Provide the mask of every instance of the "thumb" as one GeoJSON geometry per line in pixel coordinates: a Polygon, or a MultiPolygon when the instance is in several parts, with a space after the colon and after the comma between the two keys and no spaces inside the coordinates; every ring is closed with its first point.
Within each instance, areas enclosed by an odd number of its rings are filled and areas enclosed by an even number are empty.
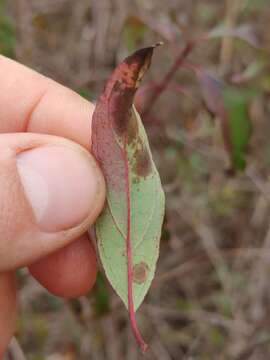
{"type": "Polygon", "coordinates": [[[103,177],[92,156],[85,149],[73,142],[59,137],[38,134],[24,133],[0,134],[0,229],[1,233],[0,246],[0,272],[9,270],[26,265],[42,257],[59,249],[84,233],[95,220],[102,208],[105,195],[105,187],[103,177]]]}

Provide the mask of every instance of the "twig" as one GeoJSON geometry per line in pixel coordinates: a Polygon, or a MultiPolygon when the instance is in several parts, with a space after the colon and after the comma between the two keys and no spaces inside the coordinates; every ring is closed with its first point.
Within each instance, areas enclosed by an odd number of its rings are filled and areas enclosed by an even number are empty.
{"type": "MultiPolygon", "coordinates": [[[[153,282],[153,286],[160,285],[160,283],[166,282],[172,279],[177,278],[178,280],[185,276],[187,276],[194,271],[197,271],[198,267],[202,270],[211,266],[211,264],[209,261],[209,257],[204,253],[198,255],[183,263],[156,276],[153,282]]],[[[250,261],[258,258],[258,262],[262,259],[266,259],[263,261],[270,261],[270,250],[263,250],[259,248],[234,248],[232,249],[224,249],[220,250],[223,257],[229,260],[232,259],[239,258],[250,261]]]]}
{"type": "Polygon", "coordinates": [[[260,346],[262,346],[268,344],[270,340],[270,338],[269,334],[264,334],[261,338],[251,341],[241,353],[237,355],[236,360],[245,360],[249,358],[251,359],[252,358],[251,354],[255,351],[254,350],[260,346]]]}
{"type": "MultiPolygon", "coordinates": [[[[268,265],[270,260],[266,258],[262,258],[258,263],[257,261],[253,269],[253,277],[251,283],[253,286],[254,301],[253,302],[253,316],[256,321],[260,320],[266,315],[266,310],[264,304],[264,299],[268,289],[269,269],[268,265]]],[[[264,253],[268,253],[270,249],[270,226],[269,226],[264,240],[262,249],[259,249],[264,253]]]]}
{"type": "Polygon", "coordinates": [[[270,188],[257,171],[255,167],[253,166],[248,166],[245,172],[247,176],[254,184],[260,192],[264,195],[265,199],[268,202],[270,202],[270,188]]]}
{"type": "Polygon", "coordinates": [[[149,102],[147,108],[143,111],[142,116],[147,116],[151,112],[152,108],[161,94],[167,87],[169,83],[173,77],[175,73],[193,49],[195,44],[195,42],[193,41],[189,41],[184,48],[180,53],[176,59],[172,66],[161,82],[156,86],[155,90],[149,100],[149,102]]]}
{"type": "Polygon", "coordinates": [[[219,326],[226,329],[233,330],[237,333],[247,335],[251,332],[251,327],[244,321],[240,319],[236,321],[220,314],[209,311],[199,310],[191,310],[184,313],[184,314],[177,310],[166,307],[157,306],[153,305],[146,305],[146,309],[154,320],[160,319],[173,320],[179,319],[180,320],[188,319],[192,321],[219,326]]]}
{"type": "Polygon", "coordinates": [[[193,221],[193,227],[195,231],[201,240],[204,248],[208,256],[210,261],[213,265],[219,278],[220,282],[226,292],[230,296],[231,288],[228,271],[227,270],[227,265],[222,253],[217,245],[217,235],[212,227],[208,226],[205,222],[199,221],[193,221]]]}
{"type": "Polygon", "coordinates": [[[152,350],[155,355],[157,360],[170,360],[172,359],[167,349],[164,345],[162,341],[160,339],[158,335],[153,341],[152,344],[152,350]]]}
{"type": "Polygon", "coordinates": [[[166,135],[168,139],[177,143],[186,145],[189,148],[199,153],[203,156],[212,160],[218,161],[218,163],[223,163],[225,166],[227,159],[227,155],[225,151],[216,147],[215,147],[200,143],[196,143],[194,139],[188,135],[185,131],[177,129],[177,133],[176,131],[168,131],[167,130],[166,135]]]}
{"type": "MultiPolygon", "coordinates": [[[[240,1],[238,0],[228,0],[226,1],[226,5],[225,26],[228,28],[233,28],[236,24],[240,8],[240,1]]],[[[221,66],[223,69],[228,66],[231,62],[232,57],[233,53],[233,49],[234,39],[231,37],[224,37],[221,45],[220,60],[221,66]]]]}
{"type": "Polygon", "coordinates": [[[113,314],[109,314],[104,317],[100,319],[102,329],[103,329],[105,346],[105,350],[108,358],[112,360],[119,360],[123,359],[121,355],[119,337],[120,339],[119,333],[116,328],[113,317],[113,314]]]}

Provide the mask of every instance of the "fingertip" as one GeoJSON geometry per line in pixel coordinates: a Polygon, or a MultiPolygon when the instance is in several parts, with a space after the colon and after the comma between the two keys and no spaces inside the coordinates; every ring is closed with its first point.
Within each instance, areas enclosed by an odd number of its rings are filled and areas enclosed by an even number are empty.
{"type": "Polygon", "coordinates": [[[10,272],[8,273],[1,273],[0,276],[0,358],[1,360],[9,343],[13,335],[15,330],[16,312],[16,287],[15,272],[10,272]]]}
{"type": "Polygon", "coordinates": [[[105,181],[96,161],[92,155],[84,148],[66,139],[48,135],[24,133],[20,134],[0,134],[0,187],[1,191],[0,206],[0,226],[1,230],[0,263],[0,272],[12,270],[22,266],[28,265],[61,248],[84,234],[95,221],[102,209],[105,199],[105,181]]]}
{"type": "Polygon", "coordinates": [[[93,286],[95,282],[97,273],[97,263],[94,249],[87,235],[86,234],[63,248],[49,255],[35,263],[29,266],[30,273],[49,291],[54,295],[66,298],[75,298],[86,294],[93,286]]]}
{"type": "Polygon", "coordinates": [[[91,127],[92,117],[94,110],[94,105],[70,89],[49,80],[50,84],[47,91],[33,112],[29,120],[27,130],[29,132],[36,132],[64,137],[74,141],[89,150],[91,147],[91,127]]]}
{"type": "Polygon", "coordinates": [[[0,55],[0,74],[1,82],[0,103],[6,105],[0,107],[0,133],[17,132],[27,131],[37,133],[49,134],[68,138],[90,150],[91,140],[91,120],[94,109],[94,105],[75,92],[36,72],[6,57],[0,55]]]}

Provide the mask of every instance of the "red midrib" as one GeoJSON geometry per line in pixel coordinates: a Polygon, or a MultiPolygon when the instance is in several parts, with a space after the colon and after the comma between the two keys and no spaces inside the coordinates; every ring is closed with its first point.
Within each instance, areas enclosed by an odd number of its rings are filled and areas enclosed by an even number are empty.
{"type": "Polygon", "coordinates": [[[125,173],[125,187],[127,206],[127,227],[126,242],[127,264],[127,275],[128,297],[128,309],[130,322],[132,330],[136,340],[140,347],[143,353],[145,353],[148,347],[148,346],[143,339],[140,333],[136,323],[134,307],[133,300],[133,285],[132,287],[133,279],[133,266],[132,255],[131,232],[131,204],[130,193],[129,178],[129,174],[128,159],[126,154],[127,140],[125,137],[124,147],[122,153],[124,161],[125,173]]]}

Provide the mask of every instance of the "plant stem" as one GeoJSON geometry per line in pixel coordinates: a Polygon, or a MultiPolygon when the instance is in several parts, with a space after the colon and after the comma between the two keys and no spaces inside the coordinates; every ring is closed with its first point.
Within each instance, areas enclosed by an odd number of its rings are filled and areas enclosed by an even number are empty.
{"type": "Polygon", "coordinates": [[[172,66],[161,82],[157,84],[155,90],[150,98],[148,106],[142,113],[142,117],[148,115],[152,109],[153,106],[156,102],[158,98],[161,94],[167,87],[169,83],[173,77],[175,73],[182,64],[186,58],[192,50],[195,44],[195,42],[191,41],[189,41],[184,48],[180,53],[176,59],[172,66]]]}
{"type": "MultiPolygon", "coordinates": [[[[238,0],[227,0],[226,3],[226,8],[225,21],[224,21],[226,28],[227,28],[231,29],[235,27],[239,13],[241,4],[242,3],[238,0]]],[[[225,36],[222,40],[221,47],[220,56],[220,60],[221,68],[224,69],[230,65],[232,60],[233,52],[234,38],[225,36]]]]}

